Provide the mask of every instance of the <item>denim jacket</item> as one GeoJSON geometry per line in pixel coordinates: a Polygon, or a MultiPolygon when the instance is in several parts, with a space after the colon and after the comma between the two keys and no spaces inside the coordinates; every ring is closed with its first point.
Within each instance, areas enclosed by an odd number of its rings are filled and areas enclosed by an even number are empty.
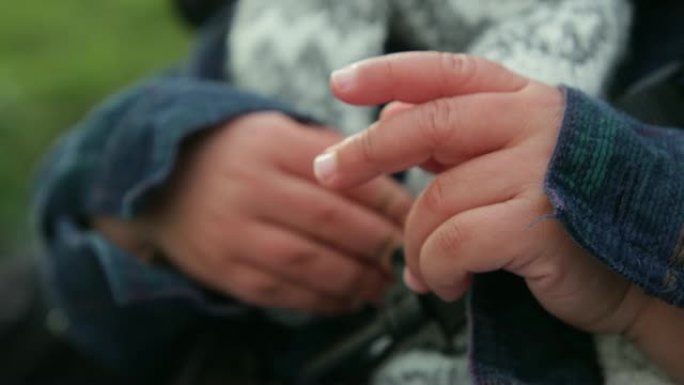
{"type": "MultiPolygon", "coordinates": [[[[39,173],[34,206],[46,250],[44,261],[47,284],[52,301],[70,323],[65,333],[80,349],[129,374],[144,376],[168,364],[169,346],[189,326],[208,318],[230,320],[248,316],[256,310],[237,301],[215,295],[171,267],[144,264],[109,243],[86,225],[88,217],[106,214],[130,219],[139,212],[155,187],[163,183],[173,167],[180,144],[189,136],[253,111],[278,110],[302,120],[307,118],[285,105],[232,87],[223,73],[225,25],[217,19],[204,27],[192,56],[176,71],[143,82],[114,96],[90,113],[77,127],[60,140],[39,173]]],[[[565,89],[565,117],[544,183],[558,219],[575,239],[607,266],[647,292],[677,306],[684,306],[684,139],[684,133],[676,129],[645,125],[616,111],[609,106],[570,88],[565,89]]],[[[590,335],[569,327],[546,313],[530,294],[522,280],[502,271],[477,275],[468,297],[471,369],[475,384],[601,384],[603,378],[590,335]]]]}

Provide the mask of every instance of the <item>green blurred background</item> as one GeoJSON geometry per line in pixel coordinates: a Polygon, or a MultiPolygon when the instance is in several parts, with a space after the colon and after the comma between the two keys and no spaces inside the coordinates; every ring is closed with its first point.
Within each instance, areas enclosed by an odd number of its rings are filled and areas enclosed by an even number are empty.
{"type": "Polygon", "coordinates": [[[145,75],[173,64],[182,57],[187,50],[189,35],[173,13],[169,0],[115,0],[103,1],[59,0],[53,1],[35,0],[5,1],[0,12],[0,256],[31,247],[32,241],[29,210],[29,192],[32,175],[39,160],[59,134],[75,123],[97,102],[108,94],[145,75]]]}

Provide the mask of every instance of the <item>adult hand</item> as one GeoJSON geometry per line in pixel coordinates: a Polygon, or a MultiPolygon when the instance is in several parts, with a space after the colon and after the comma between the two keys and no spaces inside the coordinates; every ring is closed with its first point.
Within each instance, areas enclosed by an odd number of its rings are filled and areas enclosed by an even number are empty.
{"type": "Polygon", "coordinates": [[[471,56],[422,52],[391,55],[358,63],[332,74],[331,87],[337,97],[349,103],[362,105],[391,102],[380,120],[363,132],[329,149],[316,159],[314,166],[319,181],[328,187],[342,189],[362,183],[380,174],[394,172],[419,164],[439,173],[417,200],[408,217],[405,233],[407,270],[404,274],[408,284],[418,291],[432,290],[446,300],[457,299],[467,290],[470,274],[504,269],[523,277],[534,295],[546,309],[563,320],[589,331],[625,331],[643,306],[645,297],[641,291],[599,263],[575,243],[552,216],[552,207],[543,190],[544,176],[556,142],[563,114],[563,95],[560,90],[516,75],[494,63],[471,56]]]}
{"type": "MultiPolygon", "coordinates": [[[[412,200],[399,185],[383,177],[341,194],[320,187],[315,181],[310,165],[315,155],[341,138],[330,130],[303,125],[277,112],[250,113],[194,139],[181,155],[176,171],[161,193],[161,201],[130,228],[136,228],[174,264],[186,273],[214,289],[254,305],[328,314],[353,310],[368,302],[375,301],[391,278],[387,265],[390,252],[401,243],[402,225],[412,200]]],[[[100,229],[113,219],[99,218],[100,229]]]]}

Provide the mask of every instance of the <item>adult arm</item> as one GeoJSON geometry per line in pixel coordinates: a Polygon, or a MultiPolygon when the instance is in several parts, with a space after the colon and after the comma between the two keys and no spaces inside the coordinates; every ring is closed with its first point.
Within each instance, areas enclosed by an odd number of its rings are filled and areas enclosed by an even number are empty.
{"type": "MultiPolygon", "coordinates": [[[[411,200],[398,185],[384,178],[340,195],[314,184],[310,163],[317,152],[341,139],[337,133],[315,126],[278,103],[232,88],[224,83],[187,76],[156,79],[117,96],[96,111],[69,137],[47,164],[37,202],[42,227],[51,251],[60,250],[59,245],[86,245],[49,259],[55,292],[65,293],[60,302],[76,327],[70,328],[82,344],[111,360],[130,360],[141,354],[130,354],[136,348],[164,349],[154,336],[183,329],[174,323],[201,315],[244,313],[247,309],[280,308],[326,314],[352,311],[377,298],[389,277],[383,262],[400,237],[400,224],[411,200]],[[175,315],[133,317],[128,310],[135,308],[144,313],[164,303],[187,304],[168,308],[175,315]],[[157,254],[161,250],[163,264],[151,262],[157,254]],[[208,294],[204,288],[211,288],[221,296],[208,294]],[[138,339],[131,329],[142,330],[138,339]],[[90,337],[82,337],[89,326],[90,337]],[[154,327],[162,321],[165,328],[154,327]]],[[[156,354],[142,354],[155,359],[156,354]]]]}
{"type": "Polygon", "coordinates": [[[85,351],[103,359],[110,365],[129,372],[152,371],[147,365],[153,360],[142,360],[138,357],[164,357],[166,341],[170,340],[201,314],[237,315],[246,311],[244,306],[226,299],[216,302],[216,296],[168,266],[144,263],[130,253],[112,243],[92,227],[94,217],[112,217],[129,220],[136,216],[151,197],[151,193],[171,172],[182,141],[193,134],[214,127],[248,112],[268,110],[285,111],[281,105],[215,82],[179,77],[163,77],[150,80],[114,96],[94,111],[73,131],[63,138],[47,158],[39,175],[35,198],[35,213],[47,248],[45,261],[49,291],[58,307],[69,320],[68,336],[85,351]]]}

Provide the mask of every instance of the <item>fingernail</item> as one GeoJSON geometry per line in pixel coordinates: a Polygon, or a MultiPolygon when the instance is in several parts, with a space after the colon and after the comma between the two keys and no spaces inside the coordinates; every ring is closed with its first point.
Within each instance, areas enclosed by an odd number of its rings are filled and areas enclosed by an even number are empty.
{"type": "Polygon", "coordinates": [[[429,288],[412,274],[408,268],[404,268],[403,274],[403,278],[405,283],[408,288],[417,293],[425,293],[429,291],[429,288]]]}
{"type": "Polygon", "coordinates": [[[334,71],[331,75],[331,80],[339,91],[346,91],[352,88],[354,84],[355,80],[356,70],[357,64],[352,64],[341,69],[334,71]]]}
{"type": "Polygon", "coordinates": [[[314,173],[318,181],[322,182],[328,180],[334,173],[336,169],[337,165],[336,153],[333,151],[329,151],[319,155],[315,158],[313,166],[314,168],[314,173]]]}

